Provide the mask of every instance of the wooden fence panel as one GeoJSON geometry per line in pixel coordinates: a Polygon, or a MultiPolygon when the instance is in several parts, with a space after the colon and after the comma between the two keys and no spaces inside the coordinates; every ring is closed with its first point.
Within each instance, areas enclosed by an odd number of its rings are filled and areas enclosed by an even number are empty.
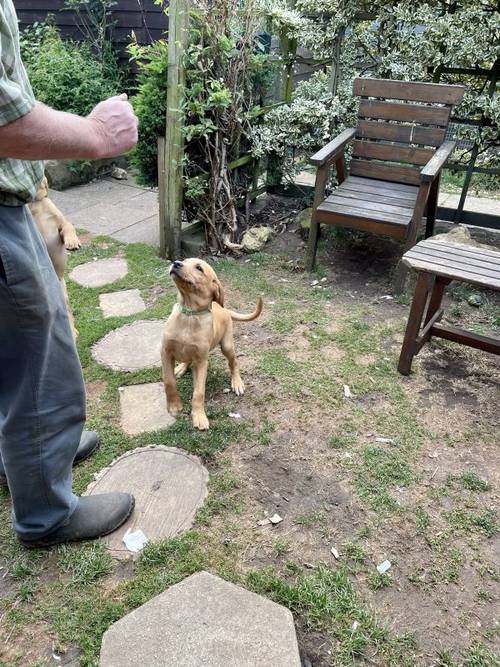
{"type": "MultiPolygon", "coordinates": [[[[154,4],[154,0],[118,0],[117,4],[113,7],[111,20],[114,25],[112,32],[112,39],[115,44],[122,47],[130,41],[130,36],[133,30],[140,44],[148,44],[153,41],[159,39],[168,28],[168,20],[162,8],[154,4]]],[[[74,11],[61,11],[64,5],[64,0],[41,0],[37,2],[30,0],[15,0],[15,5],[20,23],[21,29],[35,22],[43,22],[50,13],[64,37],[78,40],[83,37],[77,23],[77,18],[74,11]]]]}

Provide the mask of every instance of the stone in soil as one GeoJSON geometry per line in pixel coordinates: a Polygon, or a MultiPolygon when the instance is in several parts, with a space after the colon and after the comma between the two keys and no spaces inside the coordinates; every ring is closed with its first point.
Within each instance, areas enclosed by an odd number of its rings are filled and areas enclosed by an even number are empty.
{"type": "Polygon", "coordinates": [[[70,274],[70,279],[84,287],[95,288],[110,284],[126,276],[128,272],[128,268],[126,260],[122,258],[115,257],[113,258],[102,259],[82,264],[74,268],[70,274]]]}
{"type": "Polygon", "coordinates": [[[92,349],[92,356],[98,362],[114,370],[128,371],[130,372],[148,368],[153,368],[161,365],[160,354],[160,348],[164,322],[159,320],[140,320],[121,327],[110,332],[95,344],[92,349]]]}
{"type": "Polygon", "coordinates": [[[105,318],[120,316],[126,316],[138,313],[144,311],[146,307],[144,302],[138,289],[131,289],[103,294],[99,295],[99,304],[105,318]]]}
{"type": "Polygon", "coordinates": [[[112,625],[103,636],[100,667],[157,667],[168,665],[179,667],[300,667],[301,663],[292,614],[285,608],[267,599],[221,579],[207,572],[198,572],[157,596],[112,625]]]}
{"type": "Polygon", "coordinates": [[[272,236],[272,228],[265,226],[261,226],[259,227],[254,227],[245,232],[241,242],[243,250],[247,252],[256,252],[262,249],[272,236]]]}
{"type": "Polygon", "coordinates": [[[128,529],[132,533],[140,529],[151,542],[176,536],[190,529],[197,511],[203,504],[207,494],[208,472],[198,458],[179,449],[162,446],[151,446],[134,450],[123,455],[101,472],[87,490],[87,495],[106,493],[116,491],[127,492],[134,495],[136,502],[134,512],[127,522],[111,535],[102,539],[113,556],[117,558],[128,558],[135,555],[127,550],[123,542],[123,538],[128,529]]]}
{"type": "Polygon", "coordinates": [[[176,421],[167,411],[164,387],[162,383],[152,383],[120,387],[121,428],[129,435],[134,436],[144,432],[151,432],[167,428],[176,421]]]}

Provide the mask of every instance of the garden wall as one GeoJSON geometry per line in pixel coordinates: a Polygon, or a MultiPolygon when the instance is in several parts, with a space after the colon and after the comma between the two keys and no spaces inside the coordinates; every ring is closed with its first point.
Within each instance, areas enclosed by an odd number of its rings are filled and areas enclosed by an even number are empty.
{"type": "MultiPolygon", "coordinates": [[[[117,46],[122,47],[130,41],[130,36],[133,30],[140,44],[147,44],[160,38],[167,27],[168,21],[161,7],[155,5],[153,0],[118,0],[112,11],[112,21],[114,25],[112,37],[113,41],[117,46]]],[[[64,0],[14,0],[21,28],[36,22],[44,21],[48,14],[52,14],[56,24],[60,27],[62,36],[74,39],[82,39],[82,34],[79,29],[74,11],[60,11],[64,5],[64,0]]]]}

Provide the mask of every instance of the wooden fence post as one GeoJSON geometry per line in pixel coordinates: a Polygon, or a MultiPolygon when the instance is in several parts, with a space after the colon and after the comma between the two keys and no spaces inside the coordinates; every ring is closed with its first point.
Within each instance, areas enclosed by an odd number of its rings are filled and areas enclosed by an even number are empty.
{"type": "Polygon", "coordinates": [[[329,85],[330,91],[334,96],[337,95],[340,78],[341,65],[340,64],[341,60],[342,44],[344,37],[345,29],[340,29],[335,39],[332,61],[329,85]]]}
{"type": "Polygon", "coordinates": [[[169,6],[167,96],[166,124],[164,146],[164,162],[158,161],[164,170],[163,183],[159,174],[159,185],[162,190],[160,197],[160,256],[174,260],[180,253],[183,198],[183,170],[184,140],[183,136],[184,116],[181,108],[184,96],[185,78],[184,58],[189,39],[189,0],[171,0],[169,6]]]}

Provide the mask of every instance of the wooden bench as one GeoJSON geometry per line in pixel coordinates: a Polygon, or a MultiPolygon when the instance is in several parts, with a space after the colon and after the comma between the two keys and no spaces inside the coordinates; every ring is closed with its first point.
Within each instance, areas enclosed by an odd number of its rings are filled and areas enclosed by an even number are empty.
{"type": "Polygon", "coordinates": [[[419,243],[405,253],[402,260],[405,265],[417,271],[417,280],[398,367],[400,373],[407,376],[410,372],[413,358],[432,337],[442,338],[500,355],[500,340],[470,332],[457,327],[439,324],[443,315],[442,300],[445,288],[452,280],[468,283],[500,292],[500,252],[470,245],[427,239],[419,243]]]}
{"type": "MultiPolygon", "coordinates": [[[[414,245],[423,220],[426,216],[426,237],[433,235],[439,188],[440,172],[455,147],[455,142],[445,140],[452,107],[462,100],[465,90],[463,86],[357,78],[353,84],[353,94],[360,98],[357,127],[345,131],[314,155],[310,160],[317,168],[317,173],[306,266],[310,270],[314,268],[320,225],[326,224],[352,228],[388,236],[403,241],[406,250],[414,245]],[[334,165],[339,186],[329,197],[326,191],[334,165]],[[345,148],[352,143],[352,157],[349,175],[345,171],[345,148]]],[[[404,274],[396,279],[400,290],[404,274]]]]}

